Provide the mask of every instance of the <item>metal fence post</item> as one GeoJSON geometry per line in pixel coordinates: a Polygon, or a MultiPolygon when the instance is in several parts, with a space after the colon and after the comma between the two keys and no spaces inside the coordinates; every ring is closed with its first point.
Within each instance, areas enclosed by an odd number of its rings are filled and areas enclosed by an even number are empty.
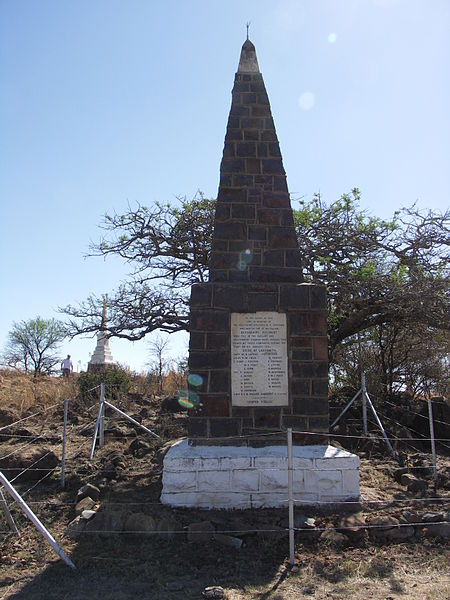
{"type": "Polygon", "coordinates": [[[367,410],[367,398],[366,381],[365,372],[363,371],[361,375],[362,402],[362,408],[363,422],[364,434],[367,435],[368,433],[367,410]]]}
{"type": "Polygon", "coordinates": [[[105,399],[105,384],[101,382],[100,395],[100,403],[102,408],[101,413],[99,428],[99,444],[100,448],[103,448],[104,444],[104,425],[105,407],[104,403],[105,399]]]}
{"type": "Polygon", "coordinates": [[[9,525],[10,529],[20,536],[19,532],[8,506],[1,487],[0,488],[0,505],[3,509],[5,514],[6,519],[9,525]]]}
{"type": "Polygon", "coordinates": [[[21,507],[24,512],[40,532],[47,540],[51,545],[55,551],[65,563],[73,569],[77,570],[74,564],[57,543],[51,534],[44,526],[22,498],[2,473],[0,471],[0,484],[4,485],[8,492],[21,507]]]}
{"type": "Polygon", "coordinates": [[[292,438],[292,428],[287,428],[288,462],[288,496],[289,518],[289,551],[290,557],[289,561],[290,565],[294,565],[295,561],[294,529],[294,509],[293,486],[293,461],[292,438]]]}
{"type": "Polygon", "coordinates": [[[93,459],[95,447],[99,430],[101,418],[103,410],[104,398],[104,396],[102,401],[102,394],[100,397],[99,407],[93,436],[90,453],[89,460],[93,459]]]}
{"type": "Polygon", "coordinates": [[[66,449],[66,438],[67,424],[68,408],[68,404],[69,400],[65,399],[64,402],[64,416],[63,427],[62,450],[61,473],[61,488],[64,489],[65,485],[65,471],[66,449]]]}
{"type": "Polygon", "coordinates": [[[429,425],[430,433],[431,447],[433,463],[433,473],[435,488],[437,484],[437,474],[436,451],[435,441],[434,424],[432,404],[432,399],[428,399],[427,404],[428,402],[429,425]]]}

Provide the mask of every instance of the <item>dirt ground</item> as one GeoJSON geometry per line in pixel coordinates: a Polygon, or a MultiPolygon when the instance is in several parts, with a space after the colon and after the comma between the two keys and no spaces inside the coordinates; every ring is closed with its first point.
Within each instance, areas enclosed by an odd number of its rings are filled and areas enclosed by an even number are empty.
{"type": "MultiPolygon", "coordinates": [[[[105,447],[96,450],[93,462],[88,461],[96,410],[80,402],[70,404],[66,485],[61,491],[59,463],[46,462],[53,454],[59,459],[61,455],[62,406],[24,421],[12,429],[1,429],[19,414],[12,410],[0,412],[0,458],[14,452],[11,458],[0,460],[0,468],[10,480],[23,469],[18,456],[28,465],[37,460],[36,465],[16,480],[15,486],[77,567],[75,573],[64,564],[14,504],[10,507],[21,536],[8,534],[8,526],[0,508],[0,599],[159,599],[163,600],[200,599],[205,588],[219,585],[228,600],[291,600],[299,598],[334,599],[379,599],[410,598],[443,600],[450,598],[449,544],[447,540],[416,528],[417,533],[404,540],[374,539],[368,529],[352,536],[324,537],[323,530],[336,532],[344,515],[342,511],[296,508],[296,517],[314,518],[314,526],[307,531],[300,527],[295,539],[295,566],[288,565],[288,510],[216,511],[174,510],[160,504],[162,459],[169,444],[184,434],[186,419],[185,412],[170,412],[170,405],[136,395],[122,404],[122,408],[162,437],[158,441],[119,419],[110,418],[106,425],[105,447]],[[99,511],[110,511],[122,519],[137,513],[141,519],[152,519],[156,526],[145,533],[125,533],[119,529],[108,532],[83,531],[77,538],[67,537],[67,526],[75,517],[75,502],[78,489],[88,482],[100,488],[99,511]],[[239,549],[210,536],[188,539],[187,531],[190,524],[209,521],[217,533],[224,533],[243,541],[239,549]]],[[[380,515],[401,518],[407,510],[413,513],[413,519],[421,519],[425,513],[448,515],[450,504],[447,485],[450,466],[449,457],[439,456],[439,488],[434,490],[429,472],[430,456],[423,451],[403,449],[403,461],[416,467],[429,482],[428,490],[412,493],[398,482],[398,463],[389,457],[381,444],[373,442],[357,448],[361,459],[361,504],[350,508],[366,520],[380,515]]],[[[32,414],[36,407],[31,406],[23,415],[32,414]]]]}

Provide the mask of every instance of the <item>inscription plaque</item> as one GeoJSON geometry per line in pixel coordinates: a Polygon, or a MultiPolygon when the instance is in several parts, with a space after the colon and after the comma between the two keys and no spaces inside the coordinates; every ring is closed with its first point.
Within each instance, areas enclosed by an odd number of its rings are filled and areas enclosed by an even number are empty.
{"type": "Polygon", "coordinates": [[[258,406],[283,406],[288,405],[287,331],[286,315],[282,313],[261,311],[254,313],[231,313],[231,359],[232,405],[253,407],[258,406]]]}

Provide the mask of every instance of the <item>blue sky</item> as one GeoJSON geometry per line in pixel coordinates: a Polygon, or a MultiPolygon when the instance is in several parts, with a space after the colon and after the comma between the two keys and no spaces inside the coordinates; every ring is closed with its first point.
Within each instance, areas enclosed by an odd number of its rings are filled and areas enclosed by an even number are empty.
{"type": "MultiPolygon", "coordinates": [[[[327,202],[356,186],[362,191],[362,206],[377,215],[387,217],[396,209],[417,200],[420,207],[445,210],[450,202],[450,77],[448,69],[450,4],[447,0],[209,0],[71,0],[0,0],[0,275],[3,291],[0,302],[0,350],[13,322],[38,316],[58,318],[57,307],[83,300],[91,293],[105,294],[123,279],[128,269],[117,260],[85,257],[90,241],[98,239],[100,218],[106,211],[123,211],[129,202],[173,201],[178,196],[193,196],[198,188],[210,197],[216,196],[225,128],[231,101],[231,91],[247,20],[270,99],[292,198],[309,197],[319,190],[327,202]]],[[[148,344],[110,341],[114,358],[140,371],[148,360],[148,344]]],[[[85,366],[96,343],[91,339],[66,342],[61,351],[72,354],[76,366],[85,366]]],[[[171,340],[171,353],[176,356],[184,353],[185,340],[171,340]]]]}

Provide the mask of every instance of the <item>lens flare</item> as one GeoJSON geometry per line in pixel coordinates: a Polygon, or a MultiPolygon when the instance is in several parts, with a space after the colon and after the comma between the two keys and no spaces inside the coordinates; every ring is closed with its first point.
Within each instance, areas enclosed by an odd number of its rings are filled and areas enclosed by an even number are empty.
{"type": "Polygon", "coordinates": [[[315,97],[313,93],[311,92],[305,92],[300,95],[299,100],[299,105],[302,110],[309,110],[314,107],[315,101],[315,97]]]}
{"type": "Polygon", "coordinates": [[[203,378],[200,374],[190,373],[187,378],[188,383],[193,386],[195,387],[199,387],[201,386],[203,382],[203,378]]]}
{"type": "Polygon", "coordinates": [[[251,262],[253,257],[250,249],[246,249],[239,254],[239,258],[238,262],[237,267],[239,270],[244,271],[251,262]]]}
{"type": "Polygon", "coordinates": [[[336,42],[337,38],[337,34],[333,32],[328,35],[328,41],[330,44],[334,44],[336,42]]]}
{"type": "Polygon", "coordinates": [[[177,393],[178,402],[182,407],[192,409],[200,403],[200,399],[199,395],[195,392],[191,390],[182,390],[177,393]]]}

